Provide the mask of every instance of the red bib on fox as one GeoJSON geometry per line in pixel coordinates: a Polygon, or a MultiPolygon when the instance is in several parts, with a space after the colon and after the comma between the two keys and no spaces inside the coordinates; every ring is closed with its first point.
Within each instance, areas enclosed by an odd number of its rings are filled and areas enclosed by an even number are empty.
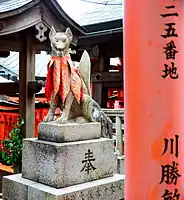
{"type": "Polygon", "coordinates": [[[63,103],[64,103],[69,92],[71,90],[79,105],[82,100],[83,102],[84,90],[84,84],[77,71],[74,67],[68,64],[69,56],[60,57],[58,56],[52,56],[51,59],[48,64],[48,70],[45,89],[45,94],[48,101],[51,99],[51,95],[53,95],[52,99],[55,99],[56,95],[59,93],[63,103]]]}

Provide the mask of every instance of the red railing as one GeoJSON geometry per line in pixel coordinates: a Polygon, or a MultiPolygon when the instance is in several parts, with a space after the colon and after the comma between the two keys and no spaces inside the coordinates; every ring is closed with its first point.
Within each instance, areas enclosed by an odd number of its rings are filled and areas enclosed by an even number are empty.
{"type": "MultiPolygon", "coordinates": [[[[9,134],[14,127],[14,125],[17,121],[18,115],[19,117],[18,109],[14,109],[10,110],[0,110],[0,142],[5,138],[9,138],[9,134]]],[[[37,137],[38,135],[38,127],[39,123],[43,120],[44,116],[47,114],[48,110],[48,108],[37,108],[39,109],[35,109],[35,133],[34,137],[37,137]]]]}

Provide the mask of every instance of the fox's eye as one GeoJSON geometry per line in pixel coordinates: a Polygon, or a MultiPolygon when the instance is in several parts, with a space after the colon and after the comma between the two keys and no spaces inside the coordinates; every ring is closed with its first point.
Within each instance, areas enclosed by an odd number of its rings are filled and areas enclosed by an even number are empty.
{"type": "Polygon", "coordinates": [[[59,41],[56,37],[55,40],[57,43],[59,41]]]}

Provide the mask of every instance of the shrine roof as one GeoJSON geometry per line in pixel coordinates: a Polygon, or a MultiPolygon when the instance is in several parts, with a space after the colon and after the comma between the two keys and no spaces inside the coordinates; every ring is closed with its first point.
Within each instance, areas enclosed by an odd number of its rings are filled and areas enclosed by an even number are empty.
{"type": "Polygon", "coordinates": [[[97,34],[101,34],[99,33],[104,31],[106,32],[110,31],[111,32],[113,30],[120,29],[122,33],[123,28],[121,27],[123,26],[122,23],[123,23],[122,19],[118,19],[116,20],[105,22],[94,24],[90,24],[83,27],[88,31],[89,34],[87,35],[97,34]]]}
{"type": "MultiPolygon", "coordinates": [[[[16,16],[18,16],[38,4],[42,4],[46,5],[55,17],[55,19],[65,26],[67,27],[68,26],[73,28],[77,31],[79,35],[82,35],[86,33],[86,30],[77,23],[71,18],[69,16],[62,8],[58,3],[57,0],[0,0],[0,20],[5,19],[9,17],[16,16]]],[[[15,31],[10,31],[12,32],[8,32],[7,34],[10,34],[15,31]]],[[[18,26],[17,31],[20,31],[18,26]]],[[[42,15],[41,11],[40,9],[40,15],[42,15]]],[[[1,35],[5,34],[7,33],[3,33],[1,35]]],[[[34,17],[34,13],[33,16],[31,17],[34,17]]],[[[31,24],[34,25],[36,24],[31,24]]]]}
{"type": "Polygon", "coordinates": [[[123,17],[123,9],[124,5],[122,4],[122,0],[99,0],[97,1],[93,0],[87,1],[89,0],[58,0],[59,3],[67,14],[79,24],[79,25],[84,26],[94,24],[98,24],[122,19],[123,17]],[[72,6],[69,5],[76,3],[75,4],[77,12],[73,12],[72,6]]]}
{"type": "Polygon", "coordinates": [[[3,78],[1,75],[0,78],[0,83],[10,82],[14,82],[11,80],[7,80],[9,79],[3,78]]]}
{"type": "MultiPolygon", "coordinates": [[[[102,23],[116,20],[121,19],[122,19],[122,13],[123,15],[122,9],[122,5],[109,5],[109,7],[107,3],[107,5],[100,7],[94,11],[88,12],[85,13],[81,15],[80,20],[82,22],[78,24],[85,26],[84,25],[98,24],[102,23]]],[[[118,3],[122,2],[122,0],[112,0],[111,3],[113,2],[117,2],[118,3]]]]}
{"type": "MultiPolygon", "coordinates": [[[[95,1],[92,4],[93,0],[89,1],[83,0],[85,1],[75,0],[45,0],[48,6],[54,11],[56,15],[60,16],[58,19],[62,20],[62,16],[73,26],[78,30],[84,34],[86,32],[91,32],[100,30],[104,30],[108,28],[107,26],[110,24],[114,27],[115,21],[121,21],[123,17],[123,7],[122,0],[101,0],[95,1]],[[95,2],[99,2],[96,5],[95,2]]],[[[29,8],[42,1],[40,0],[0,0],[0,18],[19,14],[29,8]]],[[[122,21],[121,24],[117,26],[122,27],[122,21]]]]}
{"type": "MultiPolygon", "coordinates": [[[[41,52],[40,54],[36,54],[35,57],[35,76],[42,77],[46,77],[47,71],[47,65],[50,59],[50,55],[47,55],[46,52],[41,52]]],[[[6,58],[1,58],[0,56],[0,65],[2,66],[13,73],[19,74],[19,53],[17,52],[10,52],[10,55],[6,58]]]]}
{"type": "Polygon", "coordinates": [[[0,3],[0,13],[4,12],[8,12],[14,10],[23,6],[31,2],[33,0],[23,0],[19,1],[15,0],[1,0],[0,3]]]}
{"type": "MultiPolygon", "coordinates": [[[[72,24],[80,30],[81,28],[83,31],[82,26],[90,33],[97,32],[103,30],[107,30],[119,28],[122,28],[122,23],[123,9],[122,0],[99,0],[97,1],[103,3],[108,2],[106,5],[102,4],[97,5],[90,9],[89,10],[79,5],[79,9],[75,8],[75,12],[71,9],[70,2],[76,2],[76,5],[82,1],[78,0],[45,0],[50,7],[55,10],[55,14],[62,13],[58,15],[61,19],[63,15],[68,22],[72,24]],[[66,5],[66,4],[68,4],[68,9],[66,5]]],[[[14,13],[18,14],[17,10],[27,9],[41,1],[42,0],[0,0],[0,17],[9,13],[14,13]]],[[[47,64],[50,58],[50,56],[44,53],[36,55],[35,72],[35,76],[45,77],[47,72],[47,64]]],[[[9,69],[16,72],[18,75],[19,71],[18,67],[19,65],[19,58],[18,53],[12,51],[10,56],[6,58],[0,58],[0,64],[9,69]]]]}

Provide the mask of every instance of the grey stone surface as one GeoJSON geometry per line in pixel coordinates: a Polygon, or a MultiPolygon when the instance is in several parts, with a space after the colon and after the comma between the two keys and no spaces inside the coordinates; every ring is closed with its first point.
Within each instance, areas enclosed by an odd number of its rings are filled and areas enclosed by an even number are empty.
{"type": "Polygon", "coordinates": [[[114,144],[114,139],[101,138],[99,139],[82,141],[66,143],[58,143],[39,140],[34,138],[32,139],[25,139],[23,145],[23,152],[22,171],[23,177],[28,179],[42,183],[56,188],[60,188],[90,181],[111,176],[113,175],[116,167],[116,164],[113,146],[114,144]],[[89,151],[92,153],[89,155],[89,151]],[[86,170],[89,169],[89,171],[86,170]]]}
{"type": "Polygon", "coordinates": [[[51,122],[50,123],[48,122],[46,123],[42,122],[41,124],[40,122],[39,128],[38,139],[43,140],[57,142],[68,142],[84,140],[95,139],[100,138],[101,134],[101,124],[97,122],[85,123],[79,124],[75,123],[59,124],[55,124],[51,122]]]}
{"type": "Polygon", "coordinates": [[[117,173],[120,174],[124,174],[125,173],[124,166],[124,156],[118,156],[117,159],[117,173]]]}
{"type": "Polygon", "coordinates": [[[3,178],[3,199],[10,200],[119,200],[124,198],[124,175],[120,175],[116,174],[112,177],[107,178],[89,182],[81,184],[60,189],[56,189],[51,187],[22,178],[21,174],[16,174],[18,175],[14,175],[8,176],[3,178]],[[15,187],[17,189],[11,189],[15,187]]]}
{"type": "Polygon", "coordinates": [[[23,180],[22,181],[21,174],[17,174],[16,176],[13,175],[8,176],[4,176],[3,178],[3,182],[2,193],[6,195],[3,195],[3,199],[6,200],[21,200],[25,199],[27,200],[27,186],[29,182],[30,181],[25,179],[23,180]],[[12,177],[13,179],[13,181],[12,182],[12,177]],[[13,177],[11,176],[15,176],[13,177]]]}

